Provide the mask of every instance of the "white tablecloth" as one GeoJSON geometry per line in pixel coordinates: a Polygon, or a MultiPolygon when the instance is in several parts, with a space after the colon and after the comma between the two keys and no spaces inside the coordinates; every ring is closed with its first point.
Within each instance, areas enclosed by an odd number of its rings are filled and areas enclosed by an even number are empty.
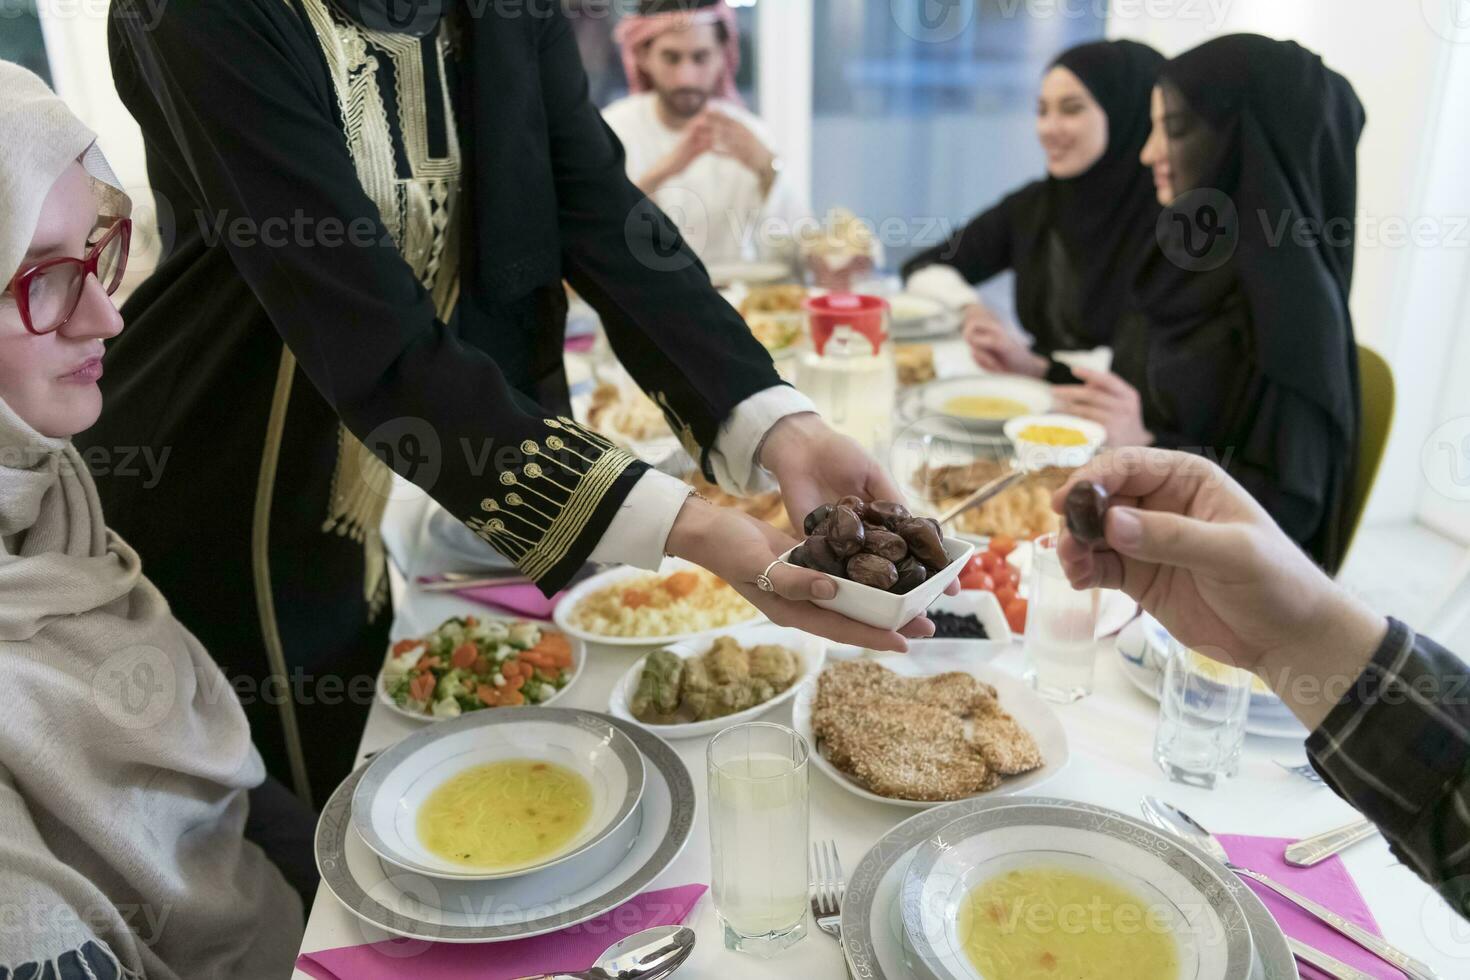
{"type": "MultiPolygon", "coordinates": [[[[1215,832],[1301,838],[1351,821],[1357,814],[1330,791],[1282,770],[1274,761],[1299,763],[1305,758],[1300,742],[1249,737],[1240,776],[1210,792],[1169,783],[1151,758],[1157,706],[1122,676],[1112,639],[1100,643],[1096,693],[1078,703],[1056,707],[1070,742],[1071,764],[1038,792],[1103,805],[1136,815],[1141,796],[1153,793],[1178,804],[1215,832]]],[[[1470,976],[1470,929],[1423,882],[1395,860],[1379,837],[1352,848],[1343,858],[1388,940],[1437,969],[1446,980],[1470,976]]],[[[707,894],[689,921],[699,937],[696,951],[678,975],[681,980],[758,980],[762,978],[834,978],[846,975],[838,943],[816,930],[795,947],[769,962],[724,950],[719,926],[707,894]]],[[[812,770],[810,831],[813,840],[835,839],[845,870],[850,871],[879,836],[917,811],[860,799],[812,770]]],[[[690,770],[699,799],[699,813],[687,849],[651,887],[710,882],[705,793],[705,738],[672,742],[690,770]]],[[[605,712],[611,687],[645,651],[593,645],[584,675],[558,704],[605,712]]],[[[312,951],[385,939],[382,932],[355,919],[322,887],[308,922],[302,949],[312,951]]],[[[462,609],[462,603],[412,591],[397,613],[394,637],[425,632],[462,609]]],[[[374,704],[359,750],[364,755],[384,748],[421,727],[374,704]]],[[[1022,659],[1018,645],[995,663],[1019,673],[1022,659]]],[[[790,706],[773,709],[763,720],[791,723],[790,706]]],[[[412,958],[405,960],[403,977],[415,977],[412,958]]]]}

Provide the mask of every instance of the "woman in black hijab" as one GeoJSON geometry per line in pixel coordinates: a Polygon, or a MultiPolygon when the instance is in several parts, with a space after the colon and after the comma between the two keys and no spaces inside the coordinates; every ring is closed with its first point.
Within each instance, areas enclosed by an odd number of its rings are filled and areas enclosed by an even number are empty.
{"type": "Polygon", "coordinates": [[[1353,255],[1357,143],[1365,114],[1349,82],[1300,45],[1253,35],[1232,35],[1209,42],[1165,64],[1153,97],[1153,133],[1144,151],[1165,210],[1157,243],[1137,282],[1138,318],[1127,318],[1115,342],[1114,374],[1078,371],[1087,384],[1056,392],[1060,407],[1106,424],[1113,444],[1150,444],[1210,453],[1250,490],[1291,536],[1331,573],[1343,560],[1341,517],[1353,466],[1359,420],[1356,350],[1348,304],[1353,255]]]}
{"type": "Polygon", "coordinates": [[[1048,176],[1011,193],[945,242],[911,259],[902,270],[906,281],[928,266],[949,266],[972,285],[1008,269],[1015,269],[1016,310],[1022,326],[1035,339],[1033,351],[977,300],[966,308],[966,337],[979,364],[988,370],[1046,376],[1055,381],[1074,381],[1067,369],[1046,356],[1054,350],[1088,348],[1108,343],[1125,305],[1128,286],[1150,241],[1158,211],[1149,176],[1137,157],[1149,133],[1148,97],[1163,58],[1149,46],[1130,41],[1102,41],[1073,47],[1057,57],[1043,78],[1038,104],[1038,135],[1047,154],[1048,176]]]}

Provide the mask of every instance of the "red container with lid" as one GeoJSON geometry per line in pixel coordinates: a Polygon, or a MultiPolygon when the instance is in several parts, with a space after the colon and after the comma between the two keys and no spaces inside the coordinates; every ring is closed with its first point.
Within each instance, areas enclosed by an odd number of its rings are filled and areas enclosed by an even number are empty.
{"type": "Polygon", "coordinates": [[[813,344],[818,355],[824,353],[826,345],[838,326],[849,326],[855,332],[868,338],[872,345],[874,355],[879,353],[883,343],[887,340],[886,317],[889,305],[884,298],[869,295],[838,293],[808,298],[804,303],[810,321],[813,344]]]}

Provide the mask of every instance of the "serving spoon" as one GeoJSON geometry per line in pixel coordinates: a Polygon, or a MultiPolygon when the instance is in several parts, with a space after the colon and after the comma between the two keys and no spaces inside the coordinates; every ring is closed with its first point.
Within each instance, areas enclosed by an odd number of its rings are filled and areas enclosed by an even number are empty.
{"type": "Polygon", "coordinates": [[[649,929],[625,938],[607,949],[591,969],[573,973],[544,974],[520,980],[664,980],[684,963],[692,952],[696,936],[691,928],[680,926],[663,926],[649,929]]]}

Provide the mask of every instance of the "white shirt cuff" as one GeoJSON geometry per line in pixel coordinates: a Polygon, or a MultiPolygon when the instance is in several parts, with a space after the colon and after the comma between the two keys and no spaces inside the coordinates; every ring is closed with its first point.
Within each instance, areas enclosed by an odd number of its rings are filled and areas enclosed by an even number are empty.
{"type": "Polygon", "coordinates": [[[692,487],[678,479],[655,470],[648,470],[633,486],[589,558],[592,562],[624,564],[650,570],[657,570],[663,560],[668,536],[679,512],[692,491],[692,487]]]}
{"type": "Polygon", "coordinates": [[[953,267],[941,264],[927,266],[911,275],[904,286],[907,292],[928,297],[942,303],[951,309],[958,310],[979,300],[979,294],[953,267]]]}
{"type": "Polygon", "coordinates": [[[774,488],[774,482],[767,471],[757,463],[756,454],[765,436],[776,423],[789,415],[816,412],[816,405],[806,396],[788,385],[779,385],[758,392],[739,403],[722,426],[710,454],[710,461],[718,483],[724,490],[737,496],[751,496],[774,488]]]}

